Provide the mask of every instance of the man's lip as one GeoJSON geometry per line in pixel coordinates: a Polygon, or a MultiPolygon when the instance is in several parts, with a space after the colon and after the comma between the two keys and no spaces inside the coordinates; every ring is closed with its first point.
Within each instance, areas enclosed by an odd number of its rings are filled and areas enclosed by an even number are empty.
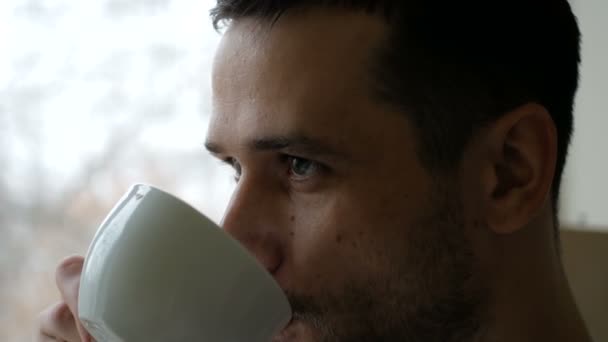
{"type": "Polygon", "coordinates": [[[294,318],[293,314],[289,321],[282,330],[283,331],[287,330],[294,322],[295,320],[295,316],[294,318]]]}
{"type": "Polygon", "coordinates": [[[277,339],[280,341],[282,341],[287,338],[289,333],[289,329],[293,326],[294,322],[296,319],[292,316],[289,322],[276,334],[275,339],[277,339]]]}

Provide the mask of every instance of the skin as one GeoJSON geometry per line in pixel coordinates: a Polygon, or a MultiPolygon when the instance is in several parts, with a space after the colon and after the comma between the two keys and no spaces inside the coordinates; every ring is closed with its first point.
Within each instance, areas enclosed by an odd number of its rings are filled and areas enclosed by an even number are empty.
{"type": "MultiPolygon", "coordinates": [[[[284,14],[273,26],[262,20],[245,18],[234,21],[223,37],[213,68],[213,111],[206,146],[215,156],[233,165],[238,183],[221,225],[252,252],[286,291],[294,309],[294,320],[276,336],[275,341],[586,341],[590,340],[570,292],[553,239],[553,227],[550,188],[555,168],[557,135],[547,109],[535,103],[527,103],[502,116],[472,137],[458,166],[450,173],[432,173],[420,163],[414,129],[404,114],[374,98],[369,67],[388,30],[380,18],[350,11],[324,9],[284,14]]],[[[77,285],[83,259],[72,257],[58,267],[58,285],[64,301],[40,315],[39,336],[57,336],[69,342],[87,334],[73,320],[77,301],[77,285]]]]}

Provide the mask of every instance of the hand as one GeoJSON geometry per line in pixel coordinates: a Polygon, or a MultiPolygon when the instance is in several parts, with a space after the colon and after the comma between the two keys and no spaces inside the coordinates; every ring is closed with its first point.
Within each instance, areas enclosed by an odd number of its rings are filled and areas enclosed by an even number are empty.
{"type": "Polygon", "coordinates": [[[78,293],[80,281],[80,276],[83,268],[84,258],[79,256],[73,256],[65,259],[59,264],[56,270],[56,283],[62,298],[61,301],[49,307],[39,314],[38,326],[35,336],[34,341],[41,342],[51,341],[72,342],[89,342],[94,341],[84,328],[78,318],[78,293]]]}

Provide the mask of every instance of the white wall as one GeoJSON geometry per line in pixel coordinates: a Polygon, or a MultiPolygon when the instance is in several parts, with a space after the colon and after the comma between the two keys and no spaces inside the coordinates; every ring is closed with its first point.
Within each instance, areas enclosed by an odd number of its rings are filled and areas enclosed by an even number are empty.
{"type": "Polygon", "coordinates": [[[562,193],[561,214],[562,223],[566,225],[589,227],[608,231],[608,20],[608,0],[573,0],[572,2],[583,36],[581,78],[581,84],[577,98],[575,112],[575,131],[565,175],[562,193]]]}

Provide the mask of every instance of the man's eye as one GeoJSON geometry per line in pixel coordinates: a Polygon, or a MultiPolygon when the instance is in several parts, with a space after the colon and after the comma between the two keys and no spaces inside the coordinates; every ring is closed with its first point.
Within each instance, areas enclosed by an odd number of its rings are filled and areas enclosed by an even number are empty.
{"type": "Polygon", "coordinates": [[[288,161],[289,165],[289,172],[290,176],[297,178],[304,178],[309,177],[313,175],[318,171],[319,165],[315,162],[306,159],[295,157],[289,157],[288,161]]]}

